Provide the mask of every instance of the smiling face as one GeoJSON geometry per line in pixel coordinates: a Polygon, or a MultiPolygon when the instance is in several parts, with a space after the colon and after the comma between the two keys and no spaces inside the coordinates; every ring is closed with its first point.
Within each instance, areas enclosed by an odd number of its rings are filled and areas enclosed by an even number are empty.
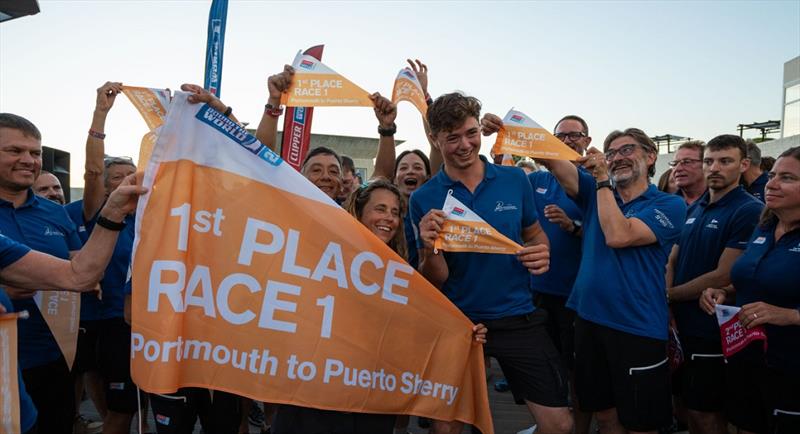
{"type": "Polygon", "coordinates": [[[426,171],[424,161],[416,154],[412,152],[405,155],[398,163],[394,181],[403,195],[407,198],[419,187],[426,182],[429,177],[426,171]]]}
{"type": "Polygon", "coordinates": [[[675,155],[673,161],[680,163],[673,167],[673,175],[676,185],[680,188],[685,188],[697,185],[701,185],[704,181],[704,176],[702,160],[703,155],[700,155],[700,150],[692,148],[684,148],[678,150],[675,155]]]}
{"type": "Polygon", "coordinates": [[[458,170],[464,170],[480,162],[479,157],[479,153],[481,145],[480,126],[478,119],[471,116],[466,118],[462,125],[452,131],[440,131],[434,137],[446,166],[458,170]]]}
{"type": "Polygon", "coordinates": [[[607,159],[609,170],[609,174],[617,186],[623,188],[632,184],[647,176],[649,166],[655,162],[655,158],[652,153],[648,152],[630,136],[620,136],[612,141],[609,145],[606,151],[607,155],[614,154],[612,157],[607,159]]]}
{"type": "Polygon", "coordinates": [[[583,125],[578,121],[574,119],[565,119],[556,126],[554,133],[563,143],[581,155],[584,154],[592,139],[588,136],[584,130],[583,125]]]}
{"type": "Polygon", "coordinates": [[[778,159],[769,173],[770,179],[765,187],[765,201],[768,209],[780,211],[800,211],[800,160],[791,156],[786,156],[778,159]]]}
{"type": "Polygon", "coordinates": [[[335,200],[342,187],[342,182],[341,167],[339,161],[334,155],[326,154],[317,154],[308,160],[302,169],[302,174],[310,181],[327,195],[331,198],[335,200]]]}
{"type": "Polygon", "coordinates": [[[379,188],[372,191],[369,199],[363,209],[359,221],[387,245],[394,238],[398,230],[401,218],[400,203],[399,199],[396,194],[386,189],[379,188]]]}
{"type": "Polygon", "coordinates": [[[39,175],[42,164],[42,152],[40,140],[24,135],[20,130],[8,128],[0,128],[0,187],[10,192],[17,192],[26,190],[32,186],[39,175]]]}

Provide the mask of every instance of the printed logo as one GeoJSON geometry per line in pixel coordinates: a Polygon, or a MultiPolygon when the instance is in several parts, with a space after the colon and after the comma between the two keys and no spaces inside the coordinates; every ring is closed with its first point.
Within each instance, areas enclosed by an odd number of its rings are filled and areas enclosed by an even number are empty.
{"type": "Polygon", "coordinates": [[[258,140],[239,125],[212,108],[206,104],[201,109],[196,116],[197,119],[210,126],[226,136],[263,160],[274,166],[279,165],[282,161],[280,157],[258,141],[258,140]]]}
{"type": "Polygon", "coordinates": [[[293,118],[294,122],[301,124],[301,125],[305,123],[305,108],[303,107],[296,107],[294,111],[294,115],[293,118]]]}
{"type": "Polygon", "coordinates": [[[674,226],[668,217],[661,211],[657,209],[655,211],[654,209],[656,219],[662,226],[670,228],[674,228],[674,226]]]}
{"type": "Polygon", "coordinates": [[[112,390],[125,390],[125,383],[123,382],[112,382],[110,383],[109,384],[109,389],[112,390]]]}
{"type": "Polygon", "coordinates": [[[84,225],[80,225],[79,227],[78,225],[78,232],[86,232],[86,227],[84,225]]]}
{"type": "Polygon", "coordinates": [[[164,415],[158,414],[156,414],[155,418],[156,422],[162,425],[169,425],[170,423],[170,417],[164,415]]]}
{"type": "Polygon", "coordinates": [[[416,80],[416,79],[412,72],[407,69],[403,69],[402,74],[412,80],[416,80]]]}
{"type": "Polygon", "coordinates": [[[521,116],[516,114],[511,116],[510,120],[517,123],[521,123],[522,122],[524,118],[521,116]]]}
{"type": "Polygon", "coordinates": [[[52,228],[48,226],[45,227],[44,235],[47,236],[62,236],[63,238],[64,234],[60,231],[52,228]]]}
{"type": "Polygon", "coordinates": [[[536,187],[536,192],[540,194],[547,194],[545,193],[549,190],[547,188],[539,187],[537,189],[536,187]]]}
{"type": "Polygon", "coordinates": [[[760,236],[761,237],[757,237],[753,242],[753,244],[764,244],[766,240],[766,237],[760,236]]]}
{"type": "Polygon", "coordinates": [[[511,204],[505,205],[502,201],[498,201],[496,204],[495,212],[510,211],[516,210],[518,209],[515,205],[511,204]]]}
{"type": "Polygon", "coordinates": [[[790,252],[799,253],[800,253],[800,242],[798,245],[794,247],[789,249],[790,252]]]}
{"type": "Polygon", "coordinates": [[[715,219],[712,219],[710,223],[706,225],[707,228],[716,229],[718,229],[718,225],[719,221],[715,219]]]}
{"type": "Polygon", "coordinates": [[[465,210],[461,208],[457,207],[454,207],[451,213],[452,214],[459,216],[463,216],[465,214],[465,210]]]}
{"type": "Polygon", "coordinates": [[[696,219],[695,217],[690,217],[692,218],[687,219],[685,223],[686,224],[688,225],[693,224],[696,219]]]}
{"type": "Polygon", "coordinates": [[[309,60],[305,59],[303,59],[300,63],[300,67],[307,70],[313,70],[315,65],[315,63],[309,60]]]}

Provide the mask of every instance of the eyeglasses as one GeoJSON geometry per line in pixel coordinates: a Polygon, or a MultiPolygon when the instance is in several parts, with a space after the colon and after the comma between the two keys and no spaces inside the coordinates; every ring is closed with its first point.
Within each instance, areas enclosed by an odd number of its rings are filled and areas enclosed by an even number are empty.
{"type": "Polygon", "coordinates": [[[558,133],[554,134],[555,137],[562,141],[563,141],[568,138],[572,141],[575,141],[587,136],[586,133],[582,132],[571,132],[567,133],[558,133]]]}
{"type": "Polygon", "coordinates": [[[679,160],[675,160],[668,162],[668,165],[673,168],[679,166],[687,166],[694,165],[694,164],[702,162],[702,160],[698,159],[694,159],[686,158],[679,160]]]}
{"type": "Polygon", "coordinates": [[[105,157],[104,162],[105,169],[113,165],[118,164],[128,165],[135,166],[134,160],[130,157],[105,157]]]}
{"type": "Polygon", "coordinates": [[[636,148],[638,144],[627,144],[613,150],[609,150],[604,153],[606,160],[610,161],[614,159],[617,154],[623,157],[630,156],[636,148]]]}

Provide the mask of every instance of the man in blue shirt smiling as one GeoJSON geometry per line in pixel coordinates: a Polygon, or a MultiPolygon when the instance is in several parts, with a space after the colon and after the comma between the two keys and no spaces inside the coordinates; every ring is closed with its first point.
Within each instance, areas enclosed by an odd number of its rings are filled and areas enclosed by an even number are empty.
{"type": "Polygon", "coordinates": [[[665,292],[664,270],[670,249],[680,234],[680,224],[685,219],[685,207],[680,197],[660,192],[650,181],[657,157],[657,147],[642,130],[630,128],[610,133],[604,143],[605,155],[593,147],[579,161],[587,171],[581,171],[568,161],[552,160],[543,161],[584,214],[582,260],[568,305],[577,311],[575,330],[575,384],[581,410],[594,412],[601,432],[653,432],[671,422],[670,388],[667,361],[667,306],[665,292]]]}
{"type": "MultiPolygon", "coordinates": [[[[427,116],[432,141],[441,152],[444,162],[443,170],[412,194],[410,208],[411,218],[419,234],[420,271],[474,322],[482,322],[489,328],[484,353],[498,360],[516,398],[525,402],[538,423],[541,433],[569,433],[572,429],[572,419],[567,407],[567,396],[564,369],[557,352],[544,328],[545,312],[535,310],[530,290],[529,271],[538,275],[548,270],[549,258],[547,238],[540,225],[534,208],[532,188],[520,169],[492,165],[479,154],[481,144],[480,101],[456,92],[438,97],[428,109],[427,116]],[[462,202],[505,236],[526,247],[516,255],[435,252],[433,245],[443,227],[445,216],[441,209],[448,193],[462,202]]],[[[461,432],[461,422],[434,422],[433,433],[461,432]]]]}
{"type": "Polygon", "coordinates": [[[689,208],[678,244],[673,247],[667,270],[668,296],[676,322],[686,362],[676,373],[682,399],[688,410],[689,430],[693,433],[724,434],[727,430],[727,423],[723,412],[725,404],[725,368],[717,322],[701,310],[698,301],[704,290],[710,287],[718,288],[730,285],[730,269],[744,249],[757,223],[762,204],[739,186],[740,177],[749,166],[744,139],[734,135],[720,135],[707,143],[703,158],[703,167],[708,191],[689,208]]]}

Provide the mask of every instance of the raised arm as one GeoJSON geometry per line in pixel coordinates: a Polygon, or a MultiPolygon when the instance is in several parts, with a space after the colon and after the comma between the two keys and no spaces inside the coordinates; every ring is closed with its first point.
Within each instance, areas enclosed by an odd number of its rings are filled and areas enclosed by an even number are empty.
{"type": "Polygon", "coordinates": [[[201,86],[194,84],[181,84],[181,90],[189,93],[188,102],[193,104],[204,103],[221,113],[226,114],[227,117],[237,123],[239,123],[238,119],[232,114],[232,108],[223,103],[220,99],[201,86]]]}
{"type": "MultiPolygon", "coordinates": [[[[431,169],[431,177],[435,176],[440,169],[443,162],[442,156],[440,151],[433,141],[430,129],[426,118],[423,116],[423,124],[429,146],[429,153],[428,153],[431,169]]],[[[428,66],[418,59],[412,60],[407,58],[407,61],[416,74],[421,86],[428,105],[432,104],[433,100],[428,90],[429,79],[428,72],[428,66]]]]}
{"type": "Polygon", "coordinates": [[[256,131],[256,138],[263,144],[273,151],[277,152],[276,138],[277,136],[278,120],[283,111],[280,107],[282,93],[287,91],[293,81],[294,69],[289,65],[285,65],[283,72],[268,77],[268,90],[269,96],[268,101],[256,131]]]}
{"type": "MultiPolygon", "coordinates": [[[[98,223],[84,247],[69,260],[65,260],[37,251],[31,251],[15,262],[0,271],[0,280],[5,284],[21,288],[36,289],[58,289],[69,288],[80,291],[89,291],[94,289],[96,282],[101,279],[115,247],[119,231],[107,229],[103,224],[98,223]]],[[[99,215],[113,223],[120,223],[124,221],[125,216],[135,210],[138,196],[146,192],[146,188],[135,185],[135,178],[132,174],[109,197],[99,215]]]]}
{"type": "Polygon", "coordinates": [[[379,141],[379,145],[376,157],[375,168],[372,179],[383,178],[391,181],[394,174],[394,167],[396,154],[395,147],[394,133],[396,132],[396,126],[395,121],[397,114],[396,106],[388,99],[382,96],[378,93],[374,93],[369,97],[373,102],[375,115],[378,121],[378,129],[380,137],[379,141]]]}
{"type": "Polygon", "coordinates": [[[103,204],[106,196],[104,181],[104,161],[105,151],[104,147],[105,125],[108,114],[114,103],[117,96],[122,90],[122,82],[107,82],[96,90],[96,104],[87,138],[85,151],[86,155],[85,162],[83,204],[83,216],[85,221],[91,220],[103,204]]]}

